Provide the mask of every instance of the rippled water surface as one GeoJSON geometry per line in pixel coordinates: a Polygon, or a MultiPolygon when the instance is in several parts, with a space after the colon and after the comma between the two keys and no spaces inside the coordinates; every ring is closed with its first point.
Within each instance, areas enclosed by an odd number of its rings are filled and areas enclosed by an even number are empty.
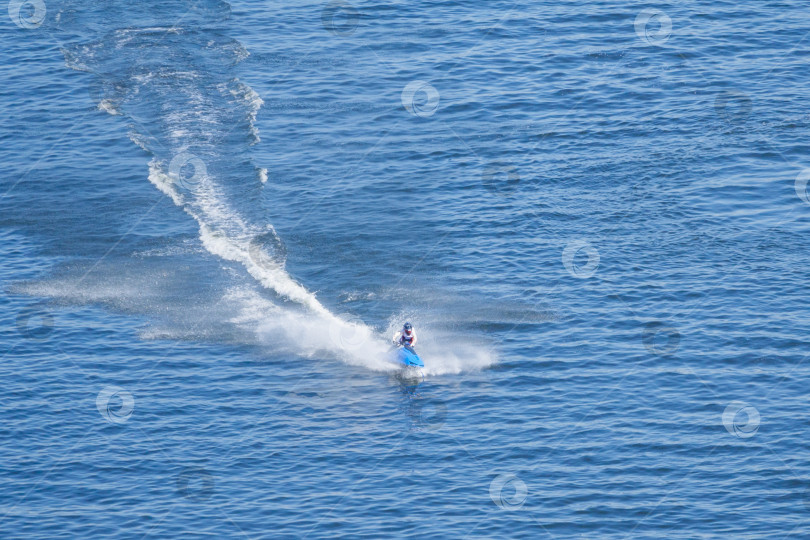
{"type": "Polygon", "coordinates": [[[3,382],[0,431],[0,533],[5,538],[184,537],[801,538],[810,536],[807,257],[810,252],[809,23],[804,2],[454,2],[340,2],[12,0],[0,26],[2,61],[0,195],[0,376],[3,382]],[[405,319],[415,324],[425,371],[404,373],[390,362],[388,338],[405,319]]]}

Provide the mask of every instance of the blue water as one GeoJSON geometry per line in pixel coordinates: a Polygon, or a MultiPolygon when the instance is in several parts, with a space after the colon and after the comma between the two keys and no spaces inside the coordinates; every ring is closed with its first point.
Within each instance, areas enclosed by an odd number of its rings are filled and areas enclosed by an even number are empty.
{"type": "Polygon", "coordinates": [[[0,411],[0,536],[7,538],[183,537],[314,538],[446,537],[455,538],[798,538],[810,536],[810,433],[807,289],[810,247],[809,22],[804,2],[507,2],[278,2],[13,0],[0,27],[3,84],[0,93],[0,304],[0,411]],[[402,373],[392,364],[387,340],[405,319],[416,326],[424,373],[402,373]]]}

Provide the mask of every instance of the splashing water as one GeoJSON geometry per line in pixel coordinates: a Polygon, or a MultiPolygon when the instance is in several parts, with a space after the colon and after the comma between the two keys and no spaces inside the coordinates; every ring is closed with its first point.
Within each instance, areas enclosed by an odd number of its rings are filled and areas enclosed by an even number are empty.
{"type": "MultiPolygon", "coordinates": [[[[269,301],[260,289],[245,288],[227,293],[227,302],[232,306],[230,323],[253,330],[259,343],[271,349],[306,356],[328,353],[349,363],[377,370],[393,369],[388,341],[359,319],[336,316],[286,271],[283,244],[271,225],[267,224],[258,205],[247,203],[260,200],[259,192],[267,180],[267,170],[254,165],[248,155],[248,148],[260,140],[254,122],[263,102],[256,92],[236,78],[233,67],[249,56],[241,44],[212,31],[177,26],[165,27],[114,30],[99,41],[63,48],[68,67],[95,74],[97,81],[91,93],[101,110],[130,119],[133,130],[129,137],[154,157],[149,166],[149,180],[198,223],[200,241],[207,251],[224,260],[239,264],[265,289],[277,295],[277,301],[269,301]]],[[[452,373],[485,367],[493,362],[493,355],[480,346],[464,343],[440,346],[436,341],[424,345],[420,352],[430,359],[426,374],[452,373]]]]}

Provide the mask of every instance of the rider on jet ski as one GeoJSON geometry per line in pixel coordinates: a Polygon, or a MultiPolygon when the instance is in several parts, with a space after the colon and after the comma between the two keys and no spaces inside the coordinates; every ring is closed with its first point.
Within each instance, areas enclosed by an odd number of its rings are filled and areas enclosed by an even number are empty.
{"type": "Polygon", "coordinates": [[[412,326],[408,321],[403,326],[402,330],[396,333],[393,337],[393,341],[396,346],[404,346],[412,348],[416,344],[417,338],[412,326]]]}

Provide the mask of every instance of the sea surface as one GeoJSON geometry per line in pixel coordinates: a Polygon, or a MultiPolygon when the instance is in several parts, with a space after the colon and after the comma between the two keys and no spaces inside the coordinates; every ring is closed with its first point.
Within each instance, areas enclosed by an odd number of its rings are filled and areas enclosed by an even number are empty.
{"type": "Polygon", "coordinates": [[[804,1],[423,1],[13,0],[0,11],[0,532],[1,538],[810,538],[810,192],[810,18],[804,1]],[[390,336],[407,320],[415,325],[424,371],[404,372],[391,363],[390,336]]]}

